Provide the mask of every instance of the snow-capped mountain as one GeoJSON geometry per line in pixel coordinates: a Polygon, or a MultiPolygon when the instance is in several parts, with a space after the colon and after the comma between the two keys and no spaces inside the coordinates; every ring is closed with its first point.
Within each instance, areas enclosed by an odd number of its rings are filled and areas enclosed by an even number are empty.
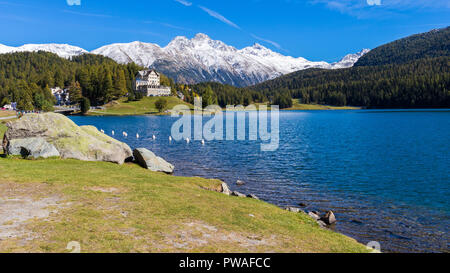
{"type": "MultiPolygon", "coordinates": [[[[132,62],[145,67],[151,67],[174,79],[178,82],[189,83],[195,83],[209,81],[214,81],[239,86],[248,86],[278,77],[296,71],[311,68],[333,69],[350,67],[354,65],[358,59],[370,50],[364,50],[355,54],[349,54],[337,63],[317,62],[310,61],[303,58],[296,58],[275,52],[259,44],[240,49],[228,45],[221,41],[213,40],[206,35],[200,33],[191,39],[181,36],[175,38],[165,47],[150,43],[136,42],[107,45],[92,51],[91,53],[109,57],[118,62],[124,64],[132,62]]],[[[65,58],[80,55],[89,52],[81,48],[65,44],[30,44],[19,47],[11,47],[0,45],[0,54],[5,53],[27,51],[48,51],[65,58]]]]}
{"type": "Polygon", "coordinates": [[[349,54],[347,55],[340,61],[332,64],[332,68],[335,69],[352,67],[359,59],[370,51],[369,49],[363,49],[363,50],[357,53],[353,54],[349,54]]]}
{"type": "Polygon", "coordinates": [[[14,52],[15,48],[13,47],[11,47],[0,44],[0,54],[9,53],[14,52]]]}
{"type": "Polygon", "coordinates": [[[28,44],[18,47],[11,47],[3,45],[0,45],[0,54],[18,52],[29,52],[44,51],[54,53],[61,57],[65,58],[69,58],[73,56],[77,56],[85,53],[89,53],[89,52],[79,47],[73,46],[66,44],[28,44]]]}
{"type": "Polygon", "coordinates": [[[109,57],[120,63],[134,62],[139,65],[154,68],[179,82],[194,83],[208,81],[214,81],[239,86],[246,86],[256,84],[289,73],[310,68],[322,68],[329,69],[351,67],[363,55],[369,51],[365,49],[359,53],[347,55],[342,61],[331,64],[324,62],[314,62],[301,58],[295,58],[277,53],[259,44],[239,50],[220,41],[214,40],[201,32],[191,39],[181,36],[175,38],[164,48],[156,44],[137,42],[107,45],[91,52],[109,57]]]}

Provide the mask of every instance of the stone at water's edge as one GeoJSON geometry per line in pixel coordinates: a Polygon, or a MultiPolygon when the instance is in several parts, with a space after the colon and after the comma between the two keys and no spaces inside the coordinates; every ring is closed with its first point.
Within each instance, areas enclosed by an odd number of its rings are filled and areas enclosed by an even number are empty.
{"type": "Polygon", "coordinates": [[[313,212],[309,212],[308,215],[312,218],[317,221],[320,220],[320,216],[317,214],[313,212]]]}
{"type": "Polygon", "coordinates": [[[328,211],[325,215],[325,216],[320,219],[328,225],[331,225],[335,223],[336,223],[336,219],[334,213],[332,211],[328,211]]]}
{"type": "Polygon", "coordinates": [[[38,138],[14,139],[10,140],[8,146],[6,150],[7,154],[12,155],[27,157],[31,157],[36,159],[41,158],[60,157],[60,153],[58,151],[55,146],[49,143],[43,138],[40,137],[38,138]]]}
{"type": "Polygon", "coordinates": [[[234,196],[243,198],[248,197],[246,195],[236,191],[233,191],[231,195],[234,196]]]}
{"type": "Polygon", "coordinates": [[[155,172],[163,172],[168,174],[172,174],[174,170],[174,166],[163,159],[157,156],[152,152],[147,149],[143,148],[138,148],[133,151],[133,154],[135,159],[137,163],[143,167],[155,172]]]}
{"type": "Polygon", "coordinates": [[[222,189],[222,193],[227,195],[231,195],[232,193],[232,192],[229,188],[227,184],[224,181],[221,185],[222,189]]]}
{"type": "Polygon", "coordinates": [[[292,207],[287,207],[286,210],[291,212],[298,213],[302,211],[298,208],[292,207]]]}
{"type": "Polygon", "coordinates": [[[17,120],[6,123],[8,129],[5,134],[3,144],[4,151],[8,151],[8,146],[17,139],[41,138],[56,148],[62,158],[67,159],[75,159],[87,161],[102,161],[123,164],[128,158],[132,157],[132,152],[129,146],[102,133],[92,126],[78,126],[72,121],[61,114],[49,113],[43,114],[28,114],[17,120]]]}

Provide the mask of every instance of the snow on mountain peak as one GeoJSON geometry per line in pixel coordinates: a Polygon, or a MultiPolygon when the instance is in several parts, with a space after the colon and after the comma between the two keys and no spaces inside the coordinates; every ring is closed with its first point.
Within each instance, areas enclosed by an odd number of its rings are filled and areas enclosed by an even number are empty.
{"type": "Polygon", "coordinates": [[[357,53],[353,54],[349,54],[347,55],[338,62],[332,64],[332,68],[335,69],[351,67],[356,63],[359,59],[370,51],[370,49],[363,49],[363,50],[357,53]]]}
{"type": "MultiPolygon", "coordinates": [[[[167,46],[161,47],[156,44],[137,41],[129,43],[117,43],[103,46],[90,53],[109,57],[122,64],[133,62],[141,66],[154,68],[179,82],[192,83],[207,81],[214,81],[239,86],[253,85],[291,72],[311,68],[333,69],[351,67],[358,59],[370,50],[365,49],[358,53],[345,56],[341,61],[331,64],[324,62],[313,62],[300,57],[296,58],[278,53],[258,43],[239,50],[218,40],[213,40],[207,34],[197,33],[192,39],[182,36],[175,37],[167,46]]],[[[88,52],[81,48],[65,44],[29,44],[18,47],[10,47],[0,44],[0,54],[5,53],[25,51],[45,51],[52,52],[64,58],[80,55],[88,52]]]]}
{"type": "Polygon", "coordinates": [[[193,39],[196,40],[211,40],[211,38],[207,35],[203,33],[199,33],[195,35],[193,39]]]}
{"type": "Polygon", "coordinates": [[[0,54],[2,54],[14,52],[15,48],[13,47],[8,46],[1,44],[0,45],[0,54]]]}
{"type": "Polygon", "coordinates": [[[89,52],[79,47],[73,46],[66,44],[26,44],[18,48],[18,51],[34,52],[39,51],[44,51],[54,53],[61,57],[65,58],[69,58],[73,56],[81,55],[82,54],[87,53],[89,52]]]}

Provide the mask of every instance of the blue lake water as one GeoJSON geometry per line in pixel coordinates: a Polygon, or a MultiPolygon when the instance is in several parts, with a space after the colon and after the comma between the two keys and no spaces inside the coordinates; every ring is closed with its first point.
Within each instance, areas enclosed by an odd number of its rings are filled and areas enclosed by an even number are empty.
{"type": "Polygon", "coordinates": [[[224,180],[235,190],[245,193],[254,193],[262,199],[280,206],[296,206],[300,203],[307,203],[306,210],[333,210],[338,220],[335,230],[350,236],[363,243],[379,241],[383,251],[396,252],[450,252],[449,230],[450,218],[449,198],[450,194],[450,110],[359,110],[355,111],[280,111],[280,145],[278,150],[273,152],[262,152],[258,141],[212,141],[202,145],[198,140],[188,144],[184,141],[168,142],[172,124],[178,119],[167,116],[87,117],[70,117],[79,125],[93,125],[111,135],[111,131],[115,129],[117,139],[126,142],[133,148],[146,147],[175,165],[176,169],[175,175],[217,178],[224,180]],[[239,179],[245,181],[246,185],[238,187],[234,184],[239,179]],[[127,131],[128,139],[122,136],[121,131],[127,131]],[[152,141],[152,135],[156,135],[157,139],[152,141]],[[137,132],[140,136],[139,140],[135,137],[137,132]]]}

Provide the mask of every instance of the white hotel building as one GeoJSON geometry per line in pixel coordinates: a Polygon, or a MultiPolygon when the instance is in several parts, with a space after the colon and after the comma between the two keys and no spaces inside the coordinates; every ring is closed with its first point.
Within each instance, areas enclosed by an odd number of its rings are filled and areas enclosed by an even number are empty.
{"type": "Polygon", "coordinates": [[[141,92],[146,96],[171,96],[171,88],[167,86],[161,86],[160,81],[160,74],[152,69],[147,70],[139,71],[136,77],[135,90],[141,92]]]}

